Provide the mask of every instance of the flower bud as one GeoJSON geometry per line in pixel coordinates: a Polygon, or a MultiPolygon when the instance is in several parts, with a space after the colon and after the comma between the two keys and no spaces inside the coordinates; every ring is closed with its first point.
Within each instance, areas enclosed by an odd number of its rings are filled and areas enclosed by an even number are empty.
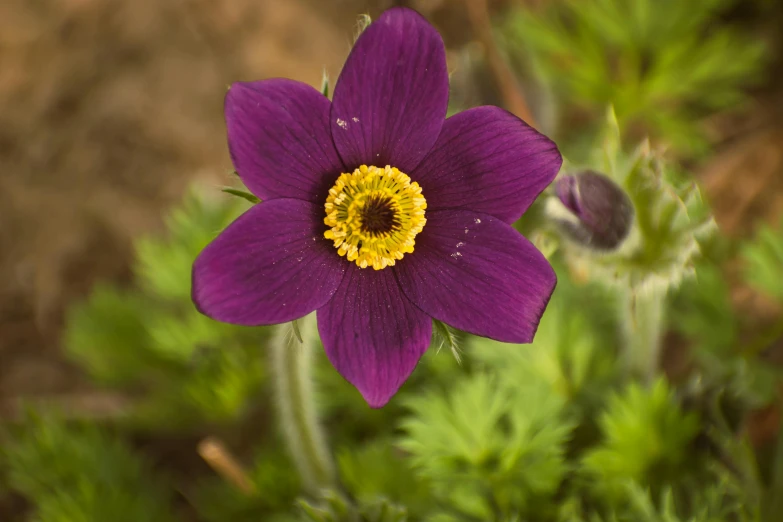
{"type": "Polygon", "coordinates": [[[561,225],[565,233],[573,240],[583,245],[599,250],[615,250],[629,234],[634,216],[634,209],[630,199],[626,192],[607,176],[589,170],[580,173],[560,177],[555,184],[556,193],[561,202],[577,219],[570,221],[562,221],[561,225]]]}

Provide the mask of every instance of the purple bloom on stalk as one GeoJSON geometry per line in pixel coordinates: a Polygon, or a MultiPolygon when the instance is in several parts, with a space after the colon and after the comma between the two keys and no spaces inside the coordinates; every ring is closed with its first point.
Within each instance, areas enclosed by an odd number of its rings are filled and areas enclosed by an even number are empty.
{"type": "Polygon", "coordinates": [[[262,200],[223,231],[196,259],[193,271],[193,300],[200,311],[216,320],[243,325],[267,325],[291,321],[317,310],[318,329],[329,360],[373,408],[385,405],[412,372],[431,340],[433,318],[468,332],[506,342],[530,343],[557,280],[551,266],[538,250],[511,227],[556,175],[562,160],[554,143],[508,112],[491,106],[470,109],[447,119],[448,81],[444,46],[440,34],[417,13],[405,8],[389,9],[360,35],[337,81],[332,102],[311,86],[284,78],[233,84],[225,99],[229,148],[236,170],[248,189],[262,200]]]}

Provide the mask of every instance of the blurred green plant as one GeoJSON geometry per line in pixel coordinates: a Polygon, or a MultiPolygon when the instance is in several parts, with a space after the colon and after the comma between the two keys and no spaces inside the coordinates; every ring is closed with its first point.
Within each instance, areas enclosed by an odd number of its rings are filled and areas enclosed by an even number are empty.
{"type": "MultiPolygon", "coordinates": [[[[770,325],[759,324],[757,319],[744,316],[732,305],[729,284],[725,274],[716,260],[705,258],[696,265],[695,278],[685,283],[673,301],[672,326],[686,337],[691,344],[691,352],[696,361],[703,387],[707,389],[724,389],[747,407],[758,408],[768,405],[776,398],[779,386],[783,381],[783,368],[765,360],[766,351],[783,337],[783,317],[770,325]]],[[[781,306],[783,302],[780,283],[783,279],[783,224],[776,227],[762,226],[754,237],[740,242],[735,248],[743,264],[742,277],[745,283],[781,306]]]]}
{"type": "Polygon", "coordinates": [[[298,502],[301,514],[299,520],[303,522],[407,522],[408,518],[407,510],[403,507],[394,504],[383,498],[361,501],[355,504],[342,495],[333,491],[327,490],[322,493],[319,498],[314,501],[302,499],[298,502]]]}
{"type": "Polygon", "coordinates": [[[698,121],[712,112],[733,108],[745,100],[743,88],[758,80],[765,62],[765,46],[759,39],[737,28],[719,22],[720,15],[737,0],[703,0],[695,1],[667,0],[556,0],[539,9],[520,8],[500,26],[509,55],[527,62],[546,89],[556,94],[564,107],[561,112],[567,115],[573,107],[586,111],[594,120],[603,106],[614,105],[623,130],[637,137],[647,135],[659,139],[682,153],[703,153],[706,149],[706,140],[698,121]]]}
{"type": "Polygon", "coordinates": [[[405,434],[399,446],[410,453],[410,461],[422,477],[431,483],[432,493],[437,501],[471,517],[483,520],[546,512],[554,506],[546,502],[556,492],[568,469],[565,459],[565,447],[574,424],[565,416],[565,400],[553,393],[545,381],[522,383],[516,387],[489,374],[482,372],[459,380],[446,396],[436,390],[410,397],[407,402],[412,414],[401,423],[405,434]]]}
{"type": "Polygon", "coordinates": [[[408,507],[415,512],[425,512],[431,500],[429,493],[429,485],[425,479],[416,475],[406,459],[403,451],[395,447],[393,438],[376,438],[360,446],[346,444],[337,449],[337,462],[342,483],[353,496],[361,502],[372,503],[384,497],[390,501],[408,507]]]}
{"type": "Polygon", "coordinates": [[[31,520],[38,522],[92,522],[113,520],[119,522],[174,522],[175,518],[171,506],[173,490],[140,455],[134,452],[118,434],[86,423],[70,425],[54,416],[30,414],[25,418],[24,429],[8,429],[0,449],[0,464],[5,471],[9,488],[23,495],[34,505],[31,520]]]}
{"type": "Polygon", "coordinates": [[[750,522],[759,520],[758,513],[753,511],[752,507],[744,505],[734,494],[735,483],[721,482],[717,485],[708,487],[704,493],[696,492],[694,497],[689,498],[686,502],[677,502],[671,489],[665,489],[656,500],[650,491],[633,482],[625,483],[626,496],[629,500],[629,504],[614,515],[615,519],[619,521],[636,522],[708,522],[727,521],[750,522]],[[688,515],[682,515],[681,504],[687,504],[692,506],[688,515]]]}
{"type": "Polygon", "coordinates": [[[725,275],[717,265],[707,259],[697,264],[695,278],[685,283],[679,291],[672,305],[671,321],[673,328],[685,336],[691,347],[690,353],[697,365],[697,372],[705,389],[724,389],[747,407],[759,408],[769,404],[775,398],[777,385],[783,377],[782,372],[759,357],[759,350],[748,350],[742,339],[748,336],[749,325],[743,323],[743,318],[733,308],[725,275]]]}
{"type": "Polygon", "coordinates": [[[742,256],[745,262],[745,270],[744,274],[747,282],[760,292],[783,304],[783,219],[776,228],[762,225],[756,234],[755,239],[744,244],[742,248],[742,256]]]}
{"type": "MultiPolygon", "coordinates": [[[[200,476],[182,491],[200,521],[349,522],[474,522],[478,520],[561,522],[633,521],[698,522],[754,521],[773,488],[753,470],[755,455],[703,409],[681,404],[681,396],[662,378],[649,387],[623,380],[617,358],[622,343],[616,297],[605,285],[571,278],[571,267],[558,253],[553,259],[560,281],[532,345],[510,345],[451,331],[434,344],[396,402],[381,410],[368,410],[359,395],[333,371],[322,353],[315,358],[317,402],[336,455],[339,489],[303,497],[301,482],[278,436],[266,436],[253,447],[255,458],[244,467],[254,490],[244,492],[217,476],[200,476]],[[455,339],[464,347],[462,364],[439,346],[451,347],[455,339]]],[[[69,351],[100,384],[126,391],[136,400],[131,427],[157,430],[190,429],[205,424],[236,422],[250,403],[272,401],[259,395],[266,365],[262,347],[268,331],[229,327],[203,318],[192,308],[188,288],[190,264],[202,246],[247,204],[241,199],[212,202],[192,192],[170,220],[166,239],[142,238],[137,269],[138,291],[99,286],[87,302],[77,306],[70,316],[67,338],[69,351]]],[[[173,503],[167,482],[122,443],[126,422],[113,427],[44,421],[31,417],[9,431],[0,462],[6,489],[27,498],[41,521],[105,522],[110,513],[143,510],[154,520],[171,520],[173,503]],[[88,484],[98,472],[111,475],[102,482],[140,481],[142,486],[124,486],[104,495],[99,484],[88,484]],[[126,490],[138,493],[130,500],[124,497],[126,490]]],[[[763,369],[749,364],[745,374],[725,373],[729,354],[739,351],[742,320],[729,305],[725,280],[700,265],[674,301],[678,329],[698,340],[695,357],[707,390],[719,389],[730,374],[738,384],[756,382],[763,369]]],[[[768,253],[760,257],[770,264],[769,233],[745,243],[743,251],[768,253]]],[[[767,404],[772,395],[763,395],[755,404],[767,404]]]]}
{"type": "MultiPolygon", "coordinates": [[[[607,392],[619,381],[614,360],[617,349],[617,338],[610,333],[615,324],[589,324],[592,319],[585,309],[578,306],[579,301],[575,294],[585,294],[609,300],[598,288],[585,286],[577,287],[562,278],[540,323],[535,339],[531,345],[518,345],[494,341],[490,339],[474,337],[470,339],[470,355],[472,360],[481,363],[509,387],[523,387],[533,382],[549,388],[548,393],[560,398],[574,415],[590,414],[601,405],[607,392]]],[[[603,311],[611,314],[613,308],[611,304],[604,302],[609,305],[603,311]]]]}
{"type": "Polygon", "coordinates": [[[301,490],[300,482],[287,455],[277,449],[283,442],[278,438],[273,438],[271,444],[259,446],[258,452],[246,473],[253,488],[252,492],[243,491],[233,484],[220,477],[215,476],[199,481],[195,488],[187,493],[188,499],[194,507],[200,519],[206,522],[257,522],[261,520],[269,520],[271,516],[278,515],[280,521],[294,519],[290,512],[293,504],[301,490]]]}
{"type": "Polygon", "coordinates": [[[264,331],[231,326],[214,321],[198,313],[190,299],[190,269],[196,256],[216,234],[248,206],[244,201],[234,198],[230,201],[210,200],[201,193],[192,190],[179,208],[174,209],[166,221],[168,233],[166,237],[143,237],[137,241],[135,271],[138,289],[121,289],[104,285],[97,286],[86,302],[76,306],[70,311],[64,339],[67,353],[103,385],[131,392],[135,399],[133,415],[138,422],[153,426],[225,421],[236,417],[243,412],[249,398],[262,384],[265,373],[264,359],[258,356],[258,345],[264,331]]]}
{"type": "Polygon", "coordinates": [[[660,491],[662,486],[684,479],[683,471],[696,468],[691,460],[691,445],[699,430],[699,419],[695,414],[683,412],[678,405],[669,386],[663,379],[659,379],[649,388],[644,388],[637,383],[632,383],[623,391],[610,397],[605,411],[599,421],[604,440],[586,453],[583,459],[583,471],[607,499],[625,499],[628,493],[624,488],[629,481],[660,491]]]}

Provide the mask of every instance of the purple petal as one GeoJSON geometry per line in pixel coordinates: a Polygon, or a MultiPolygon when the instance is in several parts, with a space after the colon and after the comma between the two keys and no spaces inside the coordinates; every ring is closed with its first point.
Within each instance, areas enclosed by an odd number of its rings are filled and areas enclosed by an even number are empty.
{"type": "Polygon", "coordinates": [[[276,199],[257,204],[231,224],[211,243],[203,250],[194,263],[192,278],[192,296],[198,310],[212,318],[223,322],[251,326],[281,323],[301,317],[327,303],[339,286],[348,263],[337,254],[331,243],[323,237],[323,209],[319,206],[295,199],[276,199]]]}
{"type": "Polygon", "coordinates": [[[577,185],[576,178],[571,175],[561,177],[555,185],[555,190],[558,197],[565,207],[578,216],[581,214],[580,204],[577,198],[577,185]]]}
{"type": "Polygon", "coordinates": [[[551,183],[560,169],[562,158],[554,143],[518,118],[499,107],[486,106],[468,110],[448,118],[435,145],[427,156],[410,176],[421,185],[430,210],[457,208],[489,214],[509,223],[516,221],[532,203],[541,191],[551,183]]]}
{"type": "Polygon", "coordinates": [[[329,126],[330,101],[311,86],[288,79],[271,79],[262,81],[233,84],[225,98],[225,113],[230,154],[238,174],[249,190],[264,201],[275,198],[293,198],[323,204],[329,189],[344,168],[334,147],[329,126]]]}
{"type": "Polygon", "coordinates": [[[430,318],[411,304],[401,291],[392,270],[361,269],[353,264],[346,263],[349,267],[340,287],[330,302],[317,312],[318,328],[327,356],[339,373],[356,387],[370,406],[376,408],[385,405],[410,375],[430,343],[432,331],[432,323],[430,318]]]}
{"type": "Polygon", "coordinates": [[[417,237],[414,252],[405,256],[395,267],[399,283],[405,294],[414,304],[430,316],[464,331],[505,342],[527,343],[532,341],[539,322],[556,284],[556,276],[548,261],[531,243],[506,223],[488,215],[465,211],[428,211],[426,227],[417,237]]]}
{"type": "Polygon", "coordinates": [[[388,10],[359,37],[344,66],[335,88],[331,116],[332,135],[336,146],[346,166],[354,168],[362,164],[380,166],[391,165],[407,173],[412,171],[434,144],[443,124],[448,104],[448,79],[444,45],[438,32],[417,12],[405,8],[393,8],[388,10]]]}

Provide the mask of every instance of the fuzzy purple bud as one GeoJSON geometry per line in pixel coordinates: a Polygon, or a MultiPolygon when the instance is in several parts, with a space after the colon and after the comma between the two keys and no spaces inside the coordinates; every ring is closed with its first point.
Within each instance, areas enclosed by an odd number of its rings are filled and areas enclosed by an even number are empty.
{"type": "Polygon", "coordinates": [[[578,222],[565,221],[561,223],[565,232],[575,241],[598,250],[612,250],[617,248],[628,235],[633,221],[634,209],[629,197],[616,183],[606,176],[593,171],[586,171],[573,175],[563,176],[556,181],[555,188],[558,198],[571,213],[578,218],[578,222]]]}

